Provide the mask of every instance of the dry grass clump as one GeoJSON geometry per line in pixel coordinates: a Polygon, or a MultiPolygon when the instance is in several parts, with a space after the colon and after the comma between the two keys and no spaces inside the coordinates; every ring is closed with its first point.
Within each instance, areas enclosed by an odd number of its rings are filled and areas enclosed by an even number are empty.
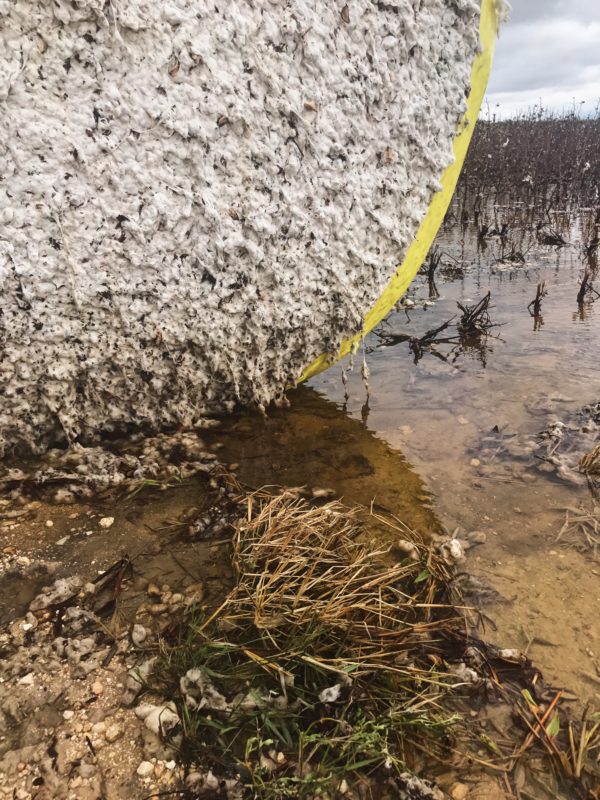
{"type": "Polygon", "coordinates": [[[556,540],[570,545],[581,551],[591,551],[594,558],[597,558],[600,545],[600,506],[593,502],[591,508],[578,507],[566,507],[565,520],[557,536],[556,540]]]}
{"type": "Polygon", "coordinates": [[[221,619],[228,625],[240,627],[253,626],[272,651],[285,651],[293,639],[315,624],[321,627],[330,641],[330,654],[322,659],[330,668],[345,669],[349,658],[356,670],[364,671],[375,667],[395,670],[426,643],[430,653],[434,650],[436,638],[462,634],[464,623],[450,607],[443,609],[439,602],[450,576],[446,564],[412,534],[412,542],[405,548],[412,557],[398,561],[390,556],[390,547],[375,549],[360,538],[359,509],[349,509],[336,502],[316,508],[287,493],[277,496],[253,495],[248,498],[248,519],[239,524],[235,534],[233,559],[238,578],[238,583],[221,610],[221,619]]]}
{"type": "Polygon", "coordinates": [[[465,649],[465,624],[459,612],[446,602],[451,574],[442,558],[394,519],[376,521],[396,529],[397,547],[394,558],[390,547],[374,548],[364,540],[361,516],[369,511],[347,508],[334,501],[317,507],[290,491],[277,495],[260,491],[245,498],[245,514],[236,527],[232,545],[236,583],[218,609],[206,618],[184,622],[177,642],[165,646],[150,688],[176,702],[183,729],[180,758],[224,776],[239,774],[255,798],[312,797],[364,778],[401,787],[404,774],[422,748],[439,755],[449,744],[450,730],[461,718],[440,699],[465,682],[449,672],[442,657],[465,649]]]}

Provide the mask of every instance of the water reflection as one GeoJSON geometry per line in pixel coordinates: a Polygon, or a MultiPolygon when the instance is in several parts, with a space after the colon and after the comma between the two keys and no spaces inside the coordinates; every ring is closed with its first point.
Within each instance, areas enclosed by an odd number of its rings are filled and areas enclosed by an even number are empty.
{"type": "Polygon", "coordinates": [[[302,386],[289,394],[290,408],[272,411],[266,419],[249,414],[234,418],[226,418],[220,431],[214,434],[222,445],[220,458],[239,463],[238,475],[243,482],[253,487],[269,484],[331,488],[348,503],[358,503],[368,506],[373,502],[382,509],[401,517],[408,525],[424,533],[439,530],[440,526],[431,505],[431,496],[423,479],[415,471],[398,448],[392,447],[367,426],[371,410],[363,389],[361,406],[358,410],[359,419],[351,416],[338,404],[330,401],[313,388],[302,386]]]}

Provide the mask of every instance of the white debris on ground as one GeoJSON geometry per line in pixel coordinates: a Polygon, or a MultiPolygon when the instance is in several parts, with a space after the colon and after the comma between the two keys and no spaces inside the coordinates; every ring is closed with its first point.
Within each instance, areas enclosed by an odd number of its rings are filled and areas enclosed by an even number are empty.
{"type": "Polygon", "coordinates": [[[118,3],[27,0],[0,1],[0,385],[0,449],[20,443],[40,451],[58,437],[69,441],[128,426],[190,425],[210,408],[276,400],[318,354],[335,352],[343,338],[362,329],[362,320],[401,261],[452,158],[452,137],[466,104],[472,61],[479,48],[479,6],[473,0],[325,3],[310,0],[246,3],[128,0],[118,3]]]}
{"type": "Polygon", "coordinates": [[[151,617],[143,603],[135,616],[146,624],[135,623],[131,631],[122,630],[111,645],[106,626],[91,609],[92,593],[77,575],[56,580],[34,598],[24,616],[17,617],[0,631],[0,649],[4,655],[0,683],[0,795],[35,800],[98,800],[102,798],[140,797],[155,791],[168,791],[183,785],[183,772],[174,759],[178,742],[176,735],[168,744],[163,739],[180,721],[173,703],[157,705],[136,699],[155,660],[145,654],[155,648],[159,630],[179,611],[198,598],[198,584],[182,587],[178,606],[165,606],[162,614],[151,617]]]}

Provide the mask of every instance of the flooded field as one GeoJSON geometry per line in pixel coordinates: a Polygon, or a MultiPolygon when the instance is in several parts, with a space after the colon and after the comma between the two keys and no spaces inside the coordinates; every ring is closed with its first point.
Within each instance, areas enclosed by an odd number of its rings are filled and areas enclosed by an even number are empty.
{"type": "Polygon", "coordinates": [[[368,401],[358,368],[349,377],[347,396],[336,367],[311,384],[319,394],[356,419],[361,419],[367,430],[404,456],[432,494],[433,511],[445,527],[486,530],[487,541],[473,553],[468,566],[503,598],[485,607],[490,619],[486,633],[504,643],[525,650],[552,681],[571,690],[583,702],[600,699],[600,631],[596,611],[600,597],[598,539],[595,546],[583,538],[556,540],[565,520],[565,507],[592,509],[592,494],[583,475],[577,473],[577,460],[598,442],[598,427],[576,413],[584,406],[597,404],[600,397],[600,303],[576,301],[585,270],[595,275],[594,253],[584,250],[594,228],[594,211],[578,210],[541,217],[499,205],[466,225],[459,225],[460,203],[456,204],[436,242],[441,259],[432,284],[421,274],[409,292],[409,303],[394,311],[367,342],[367,361],[370,372],[368,401]],[[419,337],[460,313],[457,304],[472,305],[491,292],[491,321],[499,326],[475,342],[440,344],[424,352],[417,364],[407,341],[385,347],[381,338],[394,333],[419,337]],[[565,469],[542,460],[543,453],[533,448],[540,433],[558,422],[570,424],[574,430],[565,433],[565,469]],[[542,282],[547,293],[537,318],[527,309],[542,282]],[[477,237],[483,224],[500,231],[506,222],[507,236],[477,237]],[[550,230],[564,238],[564,247],[542,243],[550,230]]]}

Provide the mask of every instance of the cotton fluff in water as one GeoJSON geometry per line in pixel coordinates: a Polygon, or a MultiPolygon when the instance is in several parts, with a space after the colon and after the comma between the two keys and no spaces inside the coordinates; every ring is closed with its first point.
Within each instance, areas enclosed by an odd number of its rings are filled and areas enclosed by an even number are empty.
{"type": "Polygon", "coordinates": [[[317,355],[335,352],[344,338],[361,330],[363,319],[404,256],[452,155],[451,138],[465,108],[472,62],[478,48],[479,5],[473,0],[355,0],[326,3],[315,0],[212,2],[205,0],[78,0],[0,0],[0,433],[3,448],[23,443],[40,451],[53,441],[92,441],[99,433],[129,426],[189,424],[210,409],[275,401],[317,355]]]}

